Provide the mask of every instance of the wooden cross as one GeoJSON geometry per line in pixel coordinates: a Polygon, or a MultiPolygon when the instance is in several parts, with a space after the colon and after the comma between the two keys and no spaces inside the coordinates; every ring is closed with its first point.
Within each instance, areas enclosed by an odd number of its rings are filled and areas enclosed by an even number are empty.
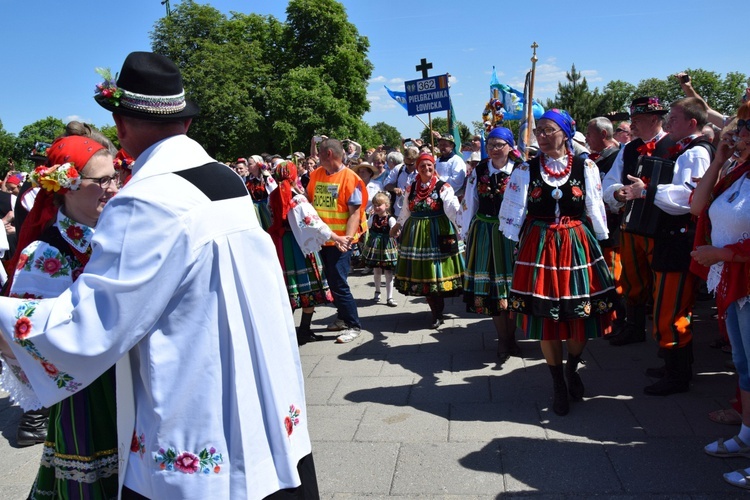
{"type": "Polygon", "coordinates": [[[433,64],[427,62],[426,58],[422,58],[419,65],[416,66],[416,70],[422,72],[422,77],[427,79],[428,75],[428,70],[433,68],[433,64]]]}

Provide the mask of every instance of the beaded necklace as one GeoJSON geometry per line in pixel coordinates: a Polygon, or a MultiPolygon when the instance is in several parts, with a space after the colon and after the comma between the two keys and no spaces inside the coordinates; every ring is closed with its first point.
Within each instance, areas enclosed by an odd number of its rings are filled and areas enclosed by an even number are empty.
{"type": "Polygon", "coordinates": [[[549,176],[553,178],[558,179],[562,178],[570,174],[572,168],[573,160],[573,155],[570,153],[568,153],[567,165],[562,171],[556,172],[547,166],[546,162],[547,154],[542,155],[541,160],[541,164],[543,169],[549,176]]]}
{"type": "Polygon", "coordinates": [[[422,201],[429,197],[437,182],[437,178],[434,174],[427,183],[422,183],[419,177],[416,183],[415,202],[422,201]]]}

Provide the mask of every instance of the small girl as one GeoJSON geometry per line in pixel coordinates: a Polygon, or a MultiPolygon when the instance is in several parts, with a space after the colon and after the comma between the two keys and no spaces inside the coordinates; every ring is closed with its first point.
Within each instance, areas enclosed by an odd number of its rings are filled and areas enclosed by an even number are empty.
{"type": "Polygon", "coordinates": [[[390,237],[390,229],[396,224],[396,219],[390,214],[390,196],[384,192],[379,192],[372,197],[372,214],[369,220],[369,233],[362,251],[362,258],[365,266],[373,268],[375,291],[374,298],[377,303],[380,298],[381,275],[385,272],[386,280],[386,291],[387,299],[386,304],[390,307],[397,307],[392,297],[393,291],[393,269],[396,265],[398,256],[397,249],[397,244],[394,238],[390,237]]]}

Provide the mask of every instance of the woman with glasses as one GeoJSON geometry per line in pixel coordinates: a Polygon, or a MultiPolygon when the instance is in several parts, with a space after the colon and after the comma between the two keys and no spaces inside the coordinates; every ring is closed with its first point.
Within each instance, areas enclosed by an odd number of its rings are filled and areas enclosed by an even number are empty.
{"type": "Polygon", "coordinates": [[[608,234],[599,172],[594,162],[575,155],[571,141],[575,131],[575,121],[563,110],[552,109],[543,114],[535,131],[541,154],[515,169],[511,175],[500,211],[500,230],[510,239],[520,241],[509,298],[510,309],[522,314],[523,325],[528,338],[541,341],[541,349],[551,373],[554,387],[553,411],[560,416],[569,413],[569,395],[574,400],[582,400],[585,388],[577,371],[581,355],[588,339],[599,337],[608,326],[615,292],[612,278],[596,239],[606,239],[608,234]],[[567,342],[568,360],[563,371],[563,340],[567,342]]]}
{"type": "MultiPolygon", "coordinates": [[[[118,191],[117,175],[113,162],[114,147],[105,139],[107,147],[89,137],[72,135],[57,139],[48,150],[47,166],[37,168],[30,176],[32,183],[40,188],[33,207],[25,221],[20,234],[18,248],[10,263],[15,271],[9,290],[12,297],[35,298],[50,298],[59,296],[82,274],[91,254],[94,229],[104,206],[118,191]]],[[[118,493],[118,466],[115,391],[115,373],[113,367],[85,388],[51,407],[49,411],[49,424],[40,467],[29,498],[115,498],[118,493]]],[[[34,409],[41,406],[12,353],[4,352],[3,357],[11,370],[3,369],[1,377],[2,385],[22,407],[34,409]]],[[[75,381],[40,356],[36,356],[59,386],[77,390],[75,381]]],[[[16,324],[15,341],[31,353],[36,352],[35,345],[24,337],[30,325],[16,324]]],[[[134,451],[138,451],[137,441],[134,436],[134,451]]]]}
{"type": "Polygon", "coordinates": [[[489,158],[480,161],[468,176],[461,209],[460,226],[465,229],[466,252],[466,264],[463,299],[467,311],[491,316],[498,336],[497,355],[501,365],[511,356],[519,356],[520,350],[515,340],[515,324],[508,311],[508,299],[514,263],[515,242],[508,239],[499,230],[498,214],[511,173],[519,158],[514,149],[514,139],[511,131],[503,127],[496,127],[488,135],[486,145],[489,158]]]}
{"type": "MultiPolygon", "coordinates": [[[[750,304],[750,241],[747,237],[750,232],[750,145],[750,104],[744,104],[739,108],[736,128],[730,124],[726,127],[713,161],[695,189],[691,203],[691,213],[700,216],[696,233],[696,248],[691,254],[696,263],[702,267],[709,291],[715,291],[717,308],[720,320],[724,320],[732,349],[732,356],[739,380],[742,424],[738,435],[726,440],[720,439],[703,448],[707,454],[721,458],[740,457],[750,457],[750,304]]],[[[750,468],[724,474],[725,480],[731,484],[746,489],[750,489],[750,468]]],[[[691,269],[699,275],[701,270],[692,265],[691,269]]]]}

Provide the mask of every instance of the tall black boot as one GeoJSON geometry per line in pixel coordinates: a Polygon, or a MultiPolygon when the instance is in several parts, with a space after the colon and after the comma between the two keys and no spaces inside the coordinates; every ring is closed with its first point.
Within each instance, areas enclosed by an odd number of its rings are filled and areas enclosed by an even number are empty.
{"type": "Polygon", "coordinates": [[[625,298],[619,296],[615,299],[613,308],[617,317],[612,321],[612,330],[610,334],[604,336],[605,339],[610,339],[622,333],[622,331],[626,328],[627,324],[626,318],[627,316],[627,311],[625,298]]]}
{"type": "Polygon", "coordinates": [[[19,421],[16,438],[18,446],[28,446],[45,442],[48,426],[49,408],[43,408],[39,410],[32,410],[24,413],[19,421]]]}
{"type": "MultiPolygon", "coordinates": [[[[667,369],[665,364],[664,366],[649,368],[646,369],[645,374],[650,377],[655,378],[662,378],[666,375],[667,369]]],[[[694,361],[693,352],[693,347],[692,340],[685,346],[689,351],[690,364],[692,365],[694,361]]],[[[659,350],[658,357],[662,359],[665,357],[666,349],[660,348],[659,350]]],[[[692,381],[692,368],[688,374],[688,381],[692,381]]]]}
{"type": "Polygon", "coordinates": [[[692,374],[691,350],[687,345],[686,347],[665,350],[665,376],[655,383],[644,388],[645,394],[664,396],[677,393],[687,392],[689,389],[689,384],[692,374]]]}
{"type": "Polygon", "coordinates": [[[322,337],[313,333],[311,329],[311,322],[313,313],[307,313],[303,311],[302,313],[300,326],[296,329],[297,341],[299,346],[304,345],[309,342],[313,342],[321,339],[322,337]]]}
{"type": "Polygon", "coordinates": [[[567,415],[569,411],[568,393],[563,371],[563,365],[552,366],[554,365],[548,365],[553,379],[554,389],[554,398],[552,408],[555,414],[562,416],[567,415]]]}
{"type": "Polygon", "coordinates": [[[578,365],[581,360],[580,355],[576,356],[568,353],[568,359],[565,368],[565,372],[568,385],[568,391],[572,399],[578,401],[582,400],[585,389],[580,376],[577,372],[578,365]]]}
{"type": "Polygon", "coordinates": [[[644,342],[646,339],[645,335],[646,319],[646,306],[642,305],[627,305],[626,321],[627,323],[624,329],[618,334],[610,337],[610,345],[621,346],[639,342],[644,342]]]}

